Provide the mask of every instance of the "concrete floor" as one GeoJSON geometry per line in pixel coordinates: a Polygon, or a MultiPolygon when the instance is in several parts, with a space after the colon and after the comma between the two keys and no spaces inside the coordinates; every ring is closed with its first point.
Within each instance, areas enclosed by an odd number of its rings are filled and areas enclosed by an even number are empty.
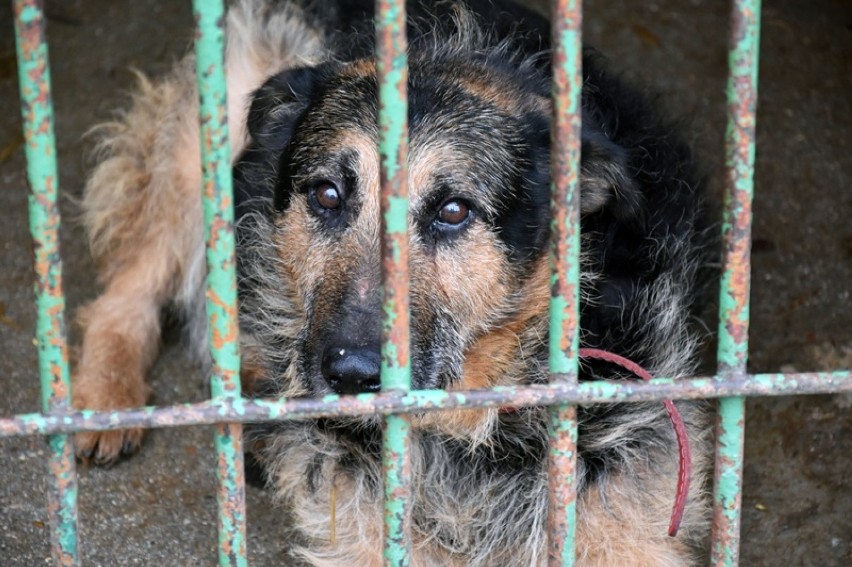
{"type": "MultiPolygon", "coordinates": [[[[852,174],[849,127],[852,84],[852,7],[845,0],[778,0],[765,3],[760,77],[750,369],[757,372],[824,370],[852,367],[852,192],[847,185],[852,174]]],[[[751,400],[748,406],[742,565],[852,566],[852,398],[840,396],[751,400]]],[[[92,265],[74,216],[73,200],[80,195],[87,165],[83,133],[124,104],[133,85],[132,67],[154,75],[164,72],[188,47],[191,36],[190,3],[161,0],[48,0],[50,44],[64,220],[62,243],[69,313],[96,295],[92,265]]],[[[80,523],[83,561],[87,565],[213,565],[216,555],[212,434],[210,427],[151,431],[140,455],[111,469],[80,469],[80,523]]],[[[698,153],[717,193],[721,182],[727,3],[719,0],[610,1],[586,1],[586,40],[608,54],[616,67],[660,93],[672,116],[687,116],[698,153]]],[[[32,295],[31,245],[27,228],[25,166],[21,145],[10,2],[0,2],[0,255],[0,416],[36,411],[39,403],[32,295]]],[[[44,442],[39,438],[0,440],[0,566],[33,566],[49,562],[44,490],[46,471],[44,442]]],[[[249,487],[249,552],[253,565],[290,565],[286,553],[288,534],[283,513],[273,510],[265,492],[249,487]]],[[[205,380],[174,346],[168,345],[153,374],[154,404],[204,400],[205,380]]]]}

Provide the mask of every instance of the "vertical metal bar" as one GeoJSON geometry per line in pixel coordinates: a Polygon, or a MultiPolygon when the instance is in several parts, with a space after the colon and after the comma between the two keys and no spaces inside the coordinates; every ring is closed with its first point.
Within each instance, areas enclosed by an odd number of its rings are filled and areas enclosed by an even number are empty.
{"type": "MultiPolygon", "coordinates": [[[[721,284],[718,359],[719,377],[745,376],[748,350],[748,341],[751,233],[760,18],[760,0],[734,0],[732,4],[728,82],[727,91],[729,117],[726,136],[726,184],[723,235],[724,271],[721,284]]],[[[720,399],[716,429],[717,435],[711,563],[717,567],[738,565],[741,511],[745,412],[745,398],[740,396],[720,399]]]]}
{"type": "MultiPolygon", "coordinates": [[[[381,178],[382,269],[384,300],[382,323],[382,348],[381,381],[383,390],[409,391],[411,385],[409,347],[408,189],[407,182],[408,134],[406,9],[404,0],[376,0],[377,67],[379,82],[379,142],[381,178]]],[[[383,443],[385,482],[385,530],[384,559],[385,565],[406,566],[410,561],[410,535],[407,530],[410,505],[410,485],[411,469],[409,447],[410,417],[405,414],[386,416],[383,443]]]]}
{"type": "MultiPolygon", "coordinates": [[[[552,3],[553,74],[554,123],[552,133],[552,198],[551,202],[552,220],[552,265],[549,343],[551,380],[576,383],[578,370],[579,281],[580,271],[579,173],[581,140],[582,48],[582,0],[559,0],[552,3]]],[[[548,562],[550,566],[573,565],[575,560],[577,425],[575,405],[551,406],[550,441],[548,476],[550,501],[548,512],[548,562]]]]}
{"type": "MultiPolygon", "coordinates": [[[[196,50],[196,66],[200,104],[202,167],[202,186],[208,270],[207,308],[210,346],[212,358],[211,394],[219,398],[240,398],[238,329],[233,201],[230,152],[227,118],[227,96],[224,63],[225,29],[224,3],[220,0],[194,0],[193,5],[197,27],[196,50]]],[[[217,452],[217,476],[219,483],[217,502],[220,565],[246,565],[245,483],[241,424],[232,423],[216,425],[215,445],[217,452]]]]}
{"type": "MultiPolygon", "coordinates": [[[[58,183],[49,65],[42,2],[38,0],[14,0],[14,14],[20,91],[28,175],[30,228],[34,244],[36,281],[35,290],[37,309],[37,341],[43,412],[67,409],[70,401],[70,389],[64,316],[65,302],[62,287],[62,269],[59,251],[59,235],[60,217],[57,201],[58,183]]],[[[51,532],[51,552],[55,565],[78,565],[77,516],[77,480],[73,444],[69,436],[53,435],[48,438],[50,450],[49,468],[51,473],[48,491],[48,509],[51,532]]]]}

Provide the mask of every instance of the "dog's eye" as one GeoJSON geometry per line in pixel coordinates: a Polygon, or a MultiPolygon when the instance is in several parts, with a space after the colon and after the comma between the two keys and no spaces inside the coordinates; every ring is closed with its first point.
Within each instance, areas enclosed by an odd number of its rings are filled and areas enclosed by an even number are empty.
{"type": "Polygon", "coordinates": [[[319,208],[328,211],[334,211],[340,208],[342,204],[343,198],[340,191],[336,185],[330,182],[325,181],[316,185],[311,191],[312,202],[319,208]]]}
{"type": "Polygon", "coordinates": [[[458,227],[467,221],[470,215],[470,207],[465,201],[458,199],[452,199],[447,201],[441,206],[436,219],[439,223],[453,227],[458,227]]]}

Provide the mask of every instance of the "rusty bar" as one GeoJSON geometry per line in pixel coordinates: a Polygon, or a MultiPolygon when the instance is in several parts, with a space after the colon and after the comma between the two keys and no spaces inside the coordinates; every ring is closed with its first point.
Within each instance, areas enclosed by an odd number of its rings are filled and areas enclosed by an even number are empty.
{"type": "Polygon", "coordinates": [[[0,438],[26,435],[108,430],[136,427],[144,428],[201,425],[223,422],[263,422],[290,419],[305,419],[372,414],[384,415],[415,412],[502,407],[541,406],[559,404],[588,405],[602,403],[623,403],[686,399],[719,398],[733,396],[779,396],[852,392],[852,371],[771,374],[683,379],[658,378],[647,382],[629,381],[596,381],[573,384],[560,383],[463,391],[421,390],[352,396],[329,395],[320,399],[250,400],[241,398],[223,399],[160,408],[154,407],[115,411],[77,411],[51,415],[23,414],[0,420],[0,438]]]}
{"type": "MultiPolygon", "coordinates": [[[[224,3],[220,0],[194,0],[193,7],[197,28],[195,47],[200,110],[202,168],[202,187],[207,257],[207,305],[210,348],[212,358],[211,393],[215,400],[238,400],[240,396],[238,332],[233,200],[230,150],[227,119],[227,94],[224,64],[225,32],[224,3]]],[[[217,525],[219,541],[219,565],[224,566],[243,566],[247,564],[246,547],[245,486],[242,441],[242,425],[238,423],[217,423],[215,437],[217,456],[217,525]]]]}
{"type": "MultiPolygon", "coordinates": [[[[719,377],[745,376],[747,371],[750,274],[750,259],[758,65],[759,59],[760,0],[735,0],[732,4],[728,83],[727,87],[728,121],[725,146],[726,156],[725,206],[722,225],[724,265],[720,294],[720,316],[718,357],[719,377]]],[[[716,444],[711,565],[732,567],[738,565],[741,512],[745,417],[745,398],[738,396],[719,400],[716,428],[716,444]]]]}
{"type": "MultiPolygon", "coordinates": [[[[572,385],[577,384],[579,339],[580,221],[579,209],[580,201],[579,179],[581,134],[582,51],[582,2],[578,0],[559,0],[552,3],[553,76],[553,94],[554,108],[551,156],[552,186],[551,209],[551,288],[549,346],[550,382],[572,385]]],[[[548,525],[548,562],[549,566],[573,565],[575,560],[577,429],[576,406],[558,405],[550,408],[548,476],[549,490],[548,525]]]]}
{"type": "MultiPolygon", "coordinates": [[[[408,156],[407,91],[408,75],[405,1],[401,0],[376,0],[376,19],[377,71],[379,83],[379,144],[381,179],[382,271],[384,299],[382,322],[382,347],[381,382],[383,391],[407,392],[410,388],[409,331],[408,203],[407,164],[408,156]]],[[[383,440],[385,496],[384,565],[405,566],[410,563],[410,536],[406,527],[410,509],[410,491],[411,471],[409,439],[410,419],[408,415],[388,415],[385,420],[383,440]]]]}
{"type": "MultiPolygon", "coordinates": [[[[65,303],[62,287],[62,269],[59,248],[60,213],[57,202],[58,180],[49,66],[44,15],[41,2],[37,0],[17,0],[13,3],[20,92],[29,188],[29,216],[35,256],[35,294],[37,310],[36,327],[42,402],[42,410],[48,414],[67,410],[70,402],[70,388],[64,315],[65,303]]],[[[48,490],[48,509],[51,538],[51,555],[56,565],[78,565],[77,512],[77,480],[72,439],[64,435],[52,435],[48,440],[50,451],[49,468],[51,473],[48,490]]]]}

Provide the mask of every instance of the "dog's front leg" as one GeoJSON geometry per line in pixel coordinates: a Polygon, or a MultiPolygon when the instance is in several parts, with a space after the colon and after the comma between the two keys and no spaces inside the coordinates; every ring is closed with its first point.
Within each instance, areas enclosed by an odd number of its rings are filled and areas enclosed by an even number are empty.
{"type": "MultiPolygon", "coordinates": [[[[104,293],[81,312],[79,320],[85,330],[83,347],[73,384],[73,407],[95,410],[111,410],[144,406],[150,391],[144,377],[158,354],[160,337],[160,299],[152,291],[163,287],[144,262],[140,262],[112,281],[104,293]]],[[[138,450],[142,437],[142,429],[77,433],[75,440],[78,455],[86,459],[93,458],[99,464],[110,464],[123,454],[132,454],[138,450]]]]}
{"type": "MultiPolygon", "coordinates": [[[[88,181],[82,205],[86,227],[104,293],[81,311],[78,320],[84,332],[82,350],[71,382],[74,408],[106,411],[143,406],[150,394],[145,378],[159,351],[162,309],[171,304],[185,312],[195,305],[203,277],[202,213],[199,196],[200,178],[200,153],[198,143],[197,104],[191,67],[183,62],[167,80],[153,84],[142,78],[132,108],[117,121],[102,128],[103,136],[99,146],[101,160],[88,181]]],[[[136,452],[142,437],[141,429],[115,431],[80,433],[75,436],[78,457],[109,465],[121,455],[136,452]]]]}

